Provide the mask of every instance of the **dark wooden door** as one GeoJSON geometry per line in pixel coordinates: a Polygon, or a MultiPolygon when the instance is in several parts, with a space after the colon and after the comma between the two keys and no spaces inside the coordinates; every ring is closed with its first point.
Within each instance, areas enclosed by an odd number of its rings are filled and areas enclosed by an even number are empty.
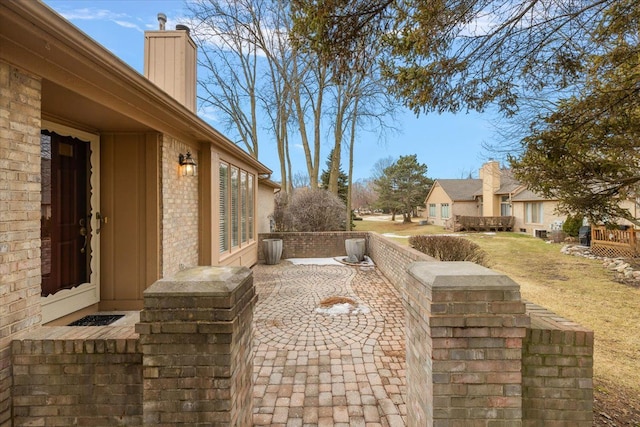
{"type": "Polygon", "coordinates": [[[90,255],[90,241],[88,194],[88,161],[89,143],[70,137],[44,131],[41,137],[41,166],[42,188],[41,215],[42,263],[42,295],[47,296],[55,293],[62,289],[70,289],[88,281],[88,262],[90,255]]]}

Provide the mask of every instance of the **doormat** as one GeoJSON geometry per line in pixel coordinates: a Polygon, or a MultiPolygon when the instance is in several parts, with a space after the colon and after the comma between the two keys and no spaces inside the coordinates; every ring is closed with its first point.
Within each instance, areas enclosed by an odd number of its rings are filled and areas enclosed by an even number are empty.
{"type": "Polygon", "coordinates": [[[125,316],[118,314],[116,315],[88,315],[69,324],[68,326],[103,326],[108,325],[125,316]]]}

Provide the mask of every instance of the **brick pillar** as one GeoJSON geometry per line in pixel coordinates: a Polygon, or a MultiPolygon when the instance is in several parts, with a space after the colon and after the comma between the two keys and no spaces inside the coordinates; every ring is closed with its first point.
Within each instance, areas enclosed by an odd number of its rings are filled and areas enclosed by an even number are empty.
{"type": "Polygon", "coordinates": [[[166,426],[189,425],[226,426],[249,426],[252,422],[252,321],[255,296],[251,271],[244,267],[195,267],[156,282],[144,292],[144,308],[137,326],[143,351],[143,425],[166,426]]]}
{"type": "Polygon", "coordinates": [[[525,307],[520,298],[519,285],[503,275],[469,262],[419,262],[411,265],[408,271],[405,298],[407,309],[407,401],[410,426],[480,426],[491,425],[522,426],[522,346],[529,320],[525,313],[525,307]]]}
{"type": "Polygon", "coordinates": [[[11,392],[12,386],[10,345],[13,336],[24,331],[29,331],[40,325],[41,319],[40,294],[41,290],[40,231],[40,181],[41,81],[39,77],[24,72],[0,60],[0,427],[11,426],[11,392]]]}

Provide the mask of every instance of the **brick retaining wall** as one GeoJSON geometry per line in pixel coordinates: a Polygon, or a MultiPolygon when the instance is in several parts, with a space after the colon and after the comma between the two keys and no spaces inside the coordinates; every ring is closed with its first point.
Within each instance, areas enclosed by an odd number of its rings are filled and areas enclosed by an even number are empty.
{"type": "Polygon", "coordinates": [[[328,258],[333,257],[346,256],[345,243],[345,239],[356,238],[366,238],[369,232],[344,232],[336,231],[334,232],[291,232],[261,233],[258,237],[258,259],[264,262],[264,256],[262,252],[262,241],[265,239],[283,239],[283,248],[282,259],[291,258],[328,258]]]}
{"type": "Polygon", "coordinates": [[[520,299],[519,286],[507,277],[471,263],[429,263],[414,263],[408,270],[404,297],[407,317],[406,342],[408,422],[408,426],[491,425],[517,426],[590,427],[593,421],[593,332],[533,304],[525,305],[520,299]]]}
{"type": "Polygon", "coordinates": [[[13,338],[11,346],[13,377],[13,426],[134,426],[147,425],[162,426],[191,425],[226,426],[251,426],[253,402],[252,397],[252,323],[255,298],[252,274],[246,267],[196,267],[157,282],[145,291],[145,308],[140,315],[141,321],[135,326],[72,327],[68,326],[41,327],[13,338]]]}
{"type": "Polygon", "coordinates": [[[540,306],[528,302],[527,311],[531,318],[531,327],[527,329],[527,335],[524,341],[523,354],[523,398],[524,426],[564,426],[591,427],[593,422],[593,356],[594,336],[593,332],[573,322],[562,318],[540,306]]]}
{"type": "Polygon", "coordinates": [[[262,239],[283,239],[283,249],[282,258],[324,258],[346,256],[345,240],[353,238],[366,238],[366,253],[373,260],[376,265],[398,290],[402,289],[405,272],[410,264],[417,261],[434,261],[433,258],[410,247],[401,245],[377,233],[371,232],[336,232],[305,233],[301,232],[284,232],[259,234],[259,261],[265,261],[262,252],[262,239]]]}
{"type": "Polygon", "coordinates": [[[37,330],[15,338],[12,343],[13,383],[13,426],[40,425],[77,426],[141,425],[142,415],[142,353],[134,327],[106,327],[42,327],[37,330]]]}

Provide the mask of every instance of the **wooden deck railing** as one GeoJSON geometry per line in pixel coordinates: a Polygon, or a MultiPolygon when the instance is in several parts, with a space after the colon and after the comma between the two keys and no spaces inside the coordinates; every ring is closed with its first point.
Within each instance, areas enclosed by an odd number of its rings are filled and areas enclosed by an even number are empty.
{"type": "Polygon", "coordinates": [[[640,251],[638,245],[637,232],[634,228],[622,229],[612,229],[602,226],[593,226],[591,230],[591,243],[592,251],[595,255],[609,257],[636,257],[640,255],[640,251]]]}

